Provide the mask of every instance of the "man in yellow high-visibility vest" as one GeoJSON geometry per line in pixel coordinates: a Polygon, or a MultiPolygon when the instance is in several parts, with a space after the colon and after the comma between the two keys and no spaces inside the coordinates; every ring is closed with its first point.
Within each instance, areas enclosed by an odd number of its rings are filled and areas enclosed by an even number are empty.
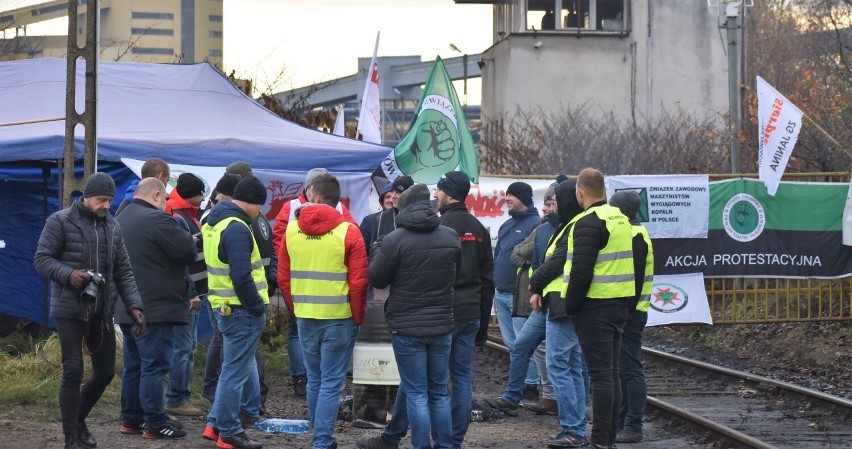
{"type": "MultiPolygon", "coordinates": [[[[604,175],[596,169],[587,168],[581,171],[577,179],[576,194],[578,203],[586,210],[575,218],[567,242],[567,252],[571,257],[567,258],[563,272],[563,289],[568,315],[575,315],[573,321],[590,374],[592,403],[594,414],[590,441],[594,449],[605,449],[614,444],[620,396],[619,363],[622,329],[626,319],[628,302],[635,294],[631,225],[626,217],[618,209],[607,204],[605,198],[604,175]]],[[[547,444],[551,447],[565,447],[558,436],[547,444]]]]}
{"type": "Polygon", "coordinates": [[[309,415],[313,426],[313,449],[337,448],[334,431],[339,405],[339,396],[343,389],[356,338],[365,313],[367,289],[367,254],[359,228],[337,210],[341,191],[338,179],[329,174],[322,174],[312,181],[308,201],[295,211],[294,219],[289,221],[279,252],[278,281],[286,302],[297,318],[301,348],[307,373],[307,399],[309,415]]]}
{"type": "Polygon", "coordinates": [[[615,438],[617,443],[633,443],[642,441],[642,423],[647,401],[647,389],[642,362],[641,350],[644,331],[647,322],[651,291],[653,284],[654,258],[653,247],[648,231],[639,221],[638,214],[641,204],[641,199],[638,193],[632,190],[622,190],[614,194],[610,200],[610,204],[620,209],[630,220],[632,226],[635,280],[635,300],[628,302],[628,316],[623,332],[620,360],[621,402],[617,427],[619,431],[615,438]]]}
{"type": "Polygon", "coordinates": [[[266,309],[269,302],[266,275],[258,246],[250,230],[251,222],[260,212],[267,196],[265,186],[253,175],[241,180],[235,187],[232,201],[221,201],[211,212],[206,223],[202,228],[205,259],[208,267],[208,298],[217,321],[218,328],[223,336],[223,362],[213,405],[202,437],[216,441],[219,448],[260,449],[262,445],[250,439],[242,429],[240,415],[241,404],[246,404],[246,410],[260,410],[260,387],[257,367],[254,355],[266,322],[266,309]]]}

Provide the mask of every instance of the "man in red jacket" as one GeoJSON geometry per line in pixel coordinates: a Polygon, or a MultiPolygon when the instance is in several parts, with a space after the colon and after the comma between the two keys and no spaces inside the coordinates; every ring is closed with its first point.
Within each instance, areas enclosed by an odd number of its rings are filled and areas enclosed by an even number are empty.
{"type": "Polygon", "coordinates": [[[323,173],[314,180],[308,193],[310,202],[297,209],[293,220],[289,221],[279,252],[278,281],[286,302],[297,318],[301,346],[307,373],[307,398],[309,415],[313,425],[313,449],[337,447],[333,433],[338,410],[339,400],[360,324],[363,320],[366,304],[367,280],[367,256],[359,228],[345,219],[335,208],[340,199],[340,188],[337,178],[323,173]]]}
{"type": "MultiPolygon", "coordinates": [[[[284,238],[288,223],[295,218],[296,211],[308,202],[308,196],[313,182],[319,175],[329,175],[328,171],[323,168],[314,168],[308,172],[303,185],[303,189],[299,196],[285,204],[281,209],[276,217],[275,224],[272,230],[272,242],[274,254],[279,254],[281,243],[284,238]]],[[[298,329],[296,323],[297,319],[290,311],[287,346],[290,363],[289,369],[295,394],[302,397],[306,397],[306,384],[307,380],[306,371],[300,347],[298,329]]],[[[357,225],[346,206],[338,202],[335,208],[347,221],[357,225]]]]}

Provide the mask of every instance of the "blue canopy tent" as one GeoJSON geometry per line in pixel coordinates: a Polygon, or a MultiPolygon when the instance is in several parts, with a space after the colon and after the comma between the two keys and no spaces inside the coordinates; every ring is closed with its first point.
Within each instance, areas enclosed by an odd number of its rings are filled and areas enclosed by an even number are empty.
{"type": "MultiPolygon", "coordinates": [[[[209,64],[169,65],[103,62],[99,64],[98,119],[98,153],[99,171],[106,171],[115,178],[120,192],[136,176],[119,161],[123,157],[142,160],[158,156],[172,164],[225,166],[239,159],[258,169],[301,171],[323,166],[333,172],[372,172],[389,153],[390,148],[307,129],[276,116],[237,89],[231,82],[209,64]]],[[[21,317],[43,325],[48,324],[47,307],[49,300],[46,282],[35,272],[32,261],[44,220],[59,207],[58,190],[62,160],[64,156],[64,121],[55,121],[13,126],[0,126],[0,228],[0,285],[5,294],[0,297],[0,313],[21,317]]],[[[0,124],[65,116],[65,60],[45,58],[0,63],[0,124]]],[[[77,110],[83,110],[84,67],[81,61],[77,67],[77,110]]],[[[77,159],[83,156],[83,128],[78,126],[75,138],[77,159]]]]}

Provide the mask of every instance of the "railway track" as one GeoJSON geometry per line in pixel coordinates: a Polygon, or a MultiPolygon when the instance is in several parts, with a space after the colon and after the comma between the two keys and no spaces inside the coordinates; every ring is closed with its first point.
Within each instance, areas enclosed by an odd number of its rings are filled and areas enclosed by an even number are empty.
{"type": "MultiPolygon", "coordinates": [[[[783,448],[852,448],[852,401],[796,385],[687,358],[648,348],[643,348],[648,389],[648,414],[667,418],[690,427],[695,432],[697,441],[727,447],[736,447],[762,449],[783,448]]],[[[508,352],[499,336],[490,336],[486,346],[495,351],[508,352]]]]}

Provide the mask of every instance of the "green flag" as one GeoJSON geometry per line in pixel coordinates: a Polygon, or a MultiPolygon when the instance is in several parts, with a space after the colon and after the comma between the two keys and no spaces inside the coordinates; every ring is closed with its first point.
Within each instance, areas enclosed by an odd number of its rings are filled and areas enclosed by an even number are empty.
{"type": "Polygon", "coordinates": [[[415,111],[416,119],[407,134],[382,163],[382,168],[389,180],[404,175],[412,177],[417,183],[435,184],[444,173],[455,170],[465,172],[473,184],[478,184],[479,172],[478,155],[456,92],[442,60],[438,56],[415,111]]]}

